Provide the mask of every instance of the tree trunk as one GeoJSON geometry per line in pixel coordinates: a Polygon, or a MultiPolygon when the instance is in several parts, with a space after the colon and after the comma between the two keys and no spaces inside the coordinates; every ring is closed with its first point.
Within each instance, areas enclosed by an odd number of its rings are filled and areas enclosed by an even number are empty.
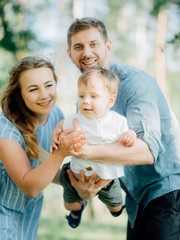
{"type": "Polygon", "coordinates": [[[79,18],[85,17],[84,16],[84,0],[73,0],[73,17],[74,19],[79,18]]]}
{"type": "Polygon", "coordinates": [[[137,64],[136,62],[137,67],[138,67],[144,70],[146,69],[147,55],[146,49],[147,49],[146,31],[146,19],[145,17],[140,15],[140,16],[137,17],[137,22],[136,39],[137,57],[137,64]]]}
{"type": "Polygon", "coordinates": [[[158,23],[156,41],[156,51],[155,68],[156,78],[159,85],[166,97],[168,97],[166,82],[166,66],[164,50],[165,46],[166,27],[167,23],[167,18],[166,14],[162,11],[161,10],[158,14],[158,23]]]}

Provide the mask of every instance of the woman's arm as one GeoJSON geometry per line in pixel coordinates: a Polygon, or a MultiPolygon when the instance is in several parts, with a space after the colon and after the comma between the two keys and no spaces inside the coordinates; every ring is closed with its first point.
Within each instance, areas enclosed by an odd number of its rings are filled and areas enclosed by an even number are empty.
{"type": "Polygon", "coordinates": [[[61,170],[59,168],[58,171],[55,176],[52,182],[56,184],[61,185],[59,179],[61,170]]]}
{"type": "MultiPolygon", "coordinates": [[[[8,174],[13,181],[19,188],[22,192],[30,197],[34,198],[46,187],[52,182],[57,175],[60,167],[65,157],[71,154],[74,151],[66,147],[59,146],[58,150],[55,150],[53,154],[49,154],[41,164],[32,170],[27,154],[19,143],[12,140],[6,139],[0,139],[0,157],[8,174]]],[[[66,130],[60,135],[60,140],[66,139],[66,136],[70,134],[71,130],[66,130]]]]}
{"type": "Polygon", "coordinates": [[[49,154],[46,158],[40,165],[33,169],[32,169],[28,158],[26,153],[23,149],[20,144],[14,141],[7,139],[0,139],[0,157],[4,165],[7,172],[12,180],[20,189],[23,193],[33,198],[37,196],[54,178],[54,177],[61,165],[65,156],[60,154],[60,150],[53,154],[49,154]]]}

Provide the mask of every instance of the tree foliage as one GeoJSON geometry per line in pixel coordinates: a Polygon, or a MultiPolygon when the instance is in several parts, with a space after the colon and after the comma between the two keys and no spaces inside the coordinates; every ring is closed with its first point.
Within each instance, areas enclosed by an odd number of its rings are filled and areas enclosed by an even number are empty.
{"type": "MultiPolygon", "coordinates": [[[[169,55],[167,60],[171,65],[176,73],[173,82],[177,77],[177,61],[179,52],[175,50],[180,46],[180,33],[178,27],[178,17],[180,9],[180,4],[179,0],[150,0],[146,1],[136,0],[133,1],[129,0],[103,0],[99,1],[93,0],[84,0],[85,8],[87,8],[86,16],[96,17],[103,20],[108,30],[109,38],[113,40],[112,57],[112,61],[121,61],[125,63],[139,67],[154,76],[154,66],[157,23],[157,16],[160,11],[167,13],[167,22],[166,43],[163,52],[169,55]]],[[[2,61],[0,61],[0,88],[7,78],[9,66],[15,62],[19,58],[29,53],[38,53],[43,54],[45,52],[58,58],[58,62],[65,62],[63,55],[65,51],[66,45],[65,35],[73,17],[73,0],[56,0],[52,1],[48,0],[33,1],[23,0],[0,0],[0,53],[2,61]]],[[[177,82],[173,95],[179,90],[177,82]]],[[[166,71],[172,72],[167,66],[166,71]]]]}
{"type": "MultiPolygon", "coordinates": [[[[158,13],[162,10],[168,9],[169,7],[174,6],[174,7],[176,10],[177,17],[180,24],[180,1],[178,0],[153,0],[153,7],[151,13],[153,16],[157,17],[158,13]]],[[[178,29],[177,32],[176,31],[171,39],[166,42],[169,43],[173,45],[175,49],[179,48],[180,46],[180,32],[178,29]]]]}
{"type": "Polygon", "coordinates": [[[24,6],[18,1],[2,0],[0,2],[0,30],[1,34],[0,39],[0,47],[15,54],[15,55],[20,51],[28,49],[28,42],[37,39],[35,35],[30,29],[25,27],[23,14],[24,10],[24,6]]]}

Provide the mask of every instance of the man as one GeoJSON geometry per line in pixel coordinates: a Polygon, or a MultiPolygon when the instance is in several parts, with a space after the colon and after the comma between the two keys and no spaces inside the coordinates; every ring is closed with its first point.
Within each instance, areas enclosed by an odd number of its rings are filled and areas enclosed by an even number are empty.
{"type": "MultiPolygon", "coordinates": [[[[84,18],[75,20],[68,30],[68,54],[72,61],[82,72],[86,69],[97,65],[117,71],[120,81],[120,85],[117,99],[113,110],[127,117],[129,128],[136,132],[138,138],[136,144],[131,148],[122,147],[118,143],[98,145],[84,145],[83,148],[84,153],[83,158],[94,161],[107,163],[107,159],[111,159],[111,163],[125,165],[125,176],[120,178],[121,185],[126,193],[126,207],[128,215],[128,221],[127,240],[174,240],[180,239],[180,152],[179,148],[180,140],[180,131],[178,123],[155,79],[143,72],[133,67],[122,65],[110,64],[110,60],[111,42],[108,38],[105,26],[101,21],[93,18],[84,18]]],[[[82,181],[78,182],[74,179],[71,172],[69,172],[72,185],[77,189],[81,183],[82,190],[81,195],[85,198],[91,197],[97,191],[102,187],[102,184],[95,185],[92,178],[89,183],[85,181],[82,173],[82,181]],[[91,189],[87,189],[89,185],[91,189]]],[[[78,144],[73,144],[72,140],[73,147],[76,148],[78,144]]]]}

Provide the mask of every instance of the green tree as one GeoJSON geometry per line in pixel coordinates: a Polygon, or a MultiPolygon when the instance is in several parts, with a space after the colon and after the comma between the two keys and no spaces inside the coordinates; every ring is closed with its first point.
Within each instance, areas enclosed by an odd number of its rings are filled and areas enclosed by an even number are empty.
{"type": "MultiPolygon", "coordinates": [[[[160,1],[153,0],[153,7],[151,13],[155,18],[158,18],[159,25],[161,25],[158,30],[163,29],[163,21],[160,21],[161,18],[160,17],[163,13],[166,14],[166,12],[171,11],[176,18],[176,23],[178,27],[180,22],[179,14],[180,12],[180,2],[177,0],[158,0],[160,1]]],[[[179,70],[178,69],[176,73],[167,70],[166,68],[166,82],[168,86],[168,95],[170,103],[178,118],[180,121],[180,116],[179,105],[180,97],[179,93],[180,89],[180,83],[178,75],[179,70]]],[[[168,38],[170,39],[164,39],[164,43],[162,45],[162,40],[163,32],[162,34],[159,30],[159,40],[160,38],[159,45],[159,56],[165,55],[164,54],[169,45],[173,46],[174,52],[172,52],[174,60],[177,58],[177,62],[176,60],[174,61],[174,65],[178,65],[179,54],[178,50],[180,46],[180,33],[179,28],[177,27],[173,33],[172,31],[171,37],[168,38]]],[[[157,60],[157,69],[159,68],[159,64],[161,67],[162,65],[163,60],[161,56],[158,62],[157,60]]],[[[167,15],[167,22],[169,20],[167,15]]]]}
{"type": "Polygon", "coordinates": [[[25,12],[26,14],[25,4],[21,3],[21,1],[15,0],[14,1],[8,0],[1,0],[0,3],[0,53],[1,57],[0,68],[0,90],[8,76],[8,72],[9,64],[13,64],[17,59],[26,54],[29,49],[28,43],[33,40],[37,40],[35,35],[30,28],[30,26],[26,26],[25,21],[25,12]]]}
{"type": "MultiPolygon", "coordinates": [[[[176,12],[174,13],[178,16],[177,17],[180,24],[180,20],[179,16],[180,12],[180,1],[178,0],[153,0],[153,8],[151,14],[157,17],[159,12],[163,9],[167,9],[171,6],[172,7],[173,5],[175,9],[176,7],[176,12]]],[[[179,28],[173,35],[171,39],[166,42],[172,44],[173,44],[174,48],[176,49],[180,47],[180,33],[179,28]]]]}
{"type": "Polygon", "coordinates": [[[16,55],[19,51],[24,51],[28,49],[28,42],[32,40],[35,40],[36,38],[35,34],[28,28],[27,29],[24,22],[25,14],[25,9],[23,4],[20,4],[20,1],[1,0],[0,5],[0,28],[2,35],[0,39],[0,47],[6,50],[11,52],[16,55]]]}

